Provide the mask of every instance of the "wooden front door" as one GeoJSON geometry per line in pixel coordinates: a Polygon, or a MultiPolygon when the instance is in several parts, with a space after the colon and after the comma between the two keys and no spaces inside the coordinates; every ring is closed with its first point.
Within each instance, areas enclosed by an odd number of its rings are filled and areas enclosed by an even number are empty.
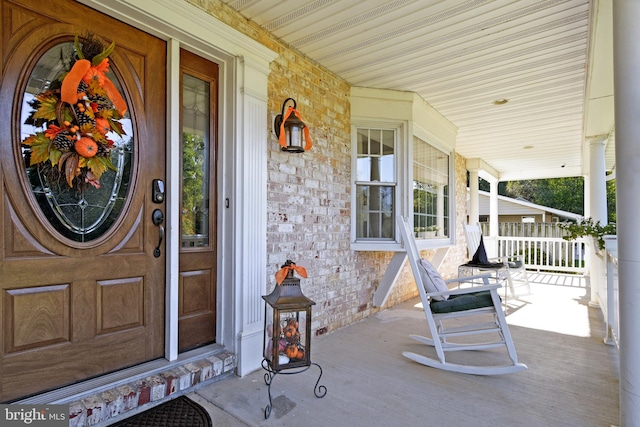
{"type": "Polygon", "coordinates": [[[166,44],[162,41],[71,0],[0,0],[0,43],[2,66],[0,70],[0,205],[0,401],[9,401],[164,356],[165,250],[161,236],[165,204],[159,184],[154,198],[153,186],[165,177],[165,130],[166,44]],[[90,86],[77,87],[87,93],[78,99],[95,113],[93,118],[79,106],[64,110],[65,104],[47,101],[44,95],[39,105],[33,103],[34,97],[60,87],[60,80],[72,65],[76,35],[83,49],[88,49],[92,38],[104,43],[98,47],[115,43],[115,49],[108,54],[110,71],[105,75],[122,97],[125,106],[114,101],[112,106],[104,100],[116,100],[114,89],[92,98],[99,90],[90,86]],[[67,139],[52,139],[47,150],[56,149],[67,163],[55,155],[45,161],[31,165],[36,148],[25,143],[31,135],[44,135],[44,130],[67,139]],[[32,112],[49,102],[51,109],[43,108],[44,126],[32,112]],[[107,136],[96,146],[81,138],[98,140],[103,130],[107,136]],[[122,112],[124,117],[106,116],[102,109],[122,112]],[[112,167],[101,168],[109,158],[112,167]],[[77,156],[84,152],[86,163],[77,156]],[[49,126],[54,120],[58,128],[49,126]],[[56,172],[59,163],[65,166],[56,172]]]}
{"type": "Polygon", "coordinates": [[[182,168],[181,205],[181,246],[179,260],[179,315],[178,334],[179,352],[214,342],[216,338],[216,225],[216,153],[218,68],[216,64],[182,49],[180,54],[181,70],[181,128],[182,132],[181,161],[182,168]]]}

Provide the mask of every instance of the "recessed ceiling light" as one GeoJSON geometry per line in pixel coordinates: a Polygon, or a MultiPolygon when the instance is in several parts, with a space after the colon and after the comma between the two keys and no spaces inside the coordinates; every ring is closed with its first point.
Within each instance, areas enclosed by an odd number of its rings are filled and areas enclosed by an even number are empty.
{"type": "Polygon", "coordinates": [[[503,99],[497,99],[492,102],[494,106],[495,105],[503,105],[509,102],[509,100],[505,98],[501,98],[503,99]]]}

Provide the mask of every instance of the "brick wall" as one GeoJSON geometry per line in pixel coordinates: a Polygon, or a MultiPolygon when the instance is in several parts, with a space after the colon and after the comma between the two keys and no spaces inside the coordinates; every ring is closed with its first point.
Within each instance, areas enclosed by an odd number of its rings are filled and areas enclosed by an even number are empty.
{"type": "MultiPolygon", "coordinates": [[[[218,0],[186,0],[215,16],[223,22],[263,44],[278,53],[279,57],[272,63],[268,84],[268,129],[272,129],[274,116],[280,112],[283,101],[290,96],[296,100],[298,110],[309,127],[314,145],[313,149],[302,154],[281,153],[274,133],[269,139],[268,178],[267,261],[268,293],[275,284],[274,274],[288,258],[308,269],[309,277],[301,281],[303,292],[315,302],[312,328],[318,334],[334,330],[375,313],[380,309],[372,306],[373,295],[393,254],[378,252],[356,252],[350,250],[351,169],[349,83],[285,44],[252,22],[247,20],[218,0]]],[[[456,200],[458,208],[456,226],[457,241],[466,248],[462,223],[466,215],[466,179],[464,159],[456,157],[456,200]]],[[[417,294],[408,262],[387,301],[387,306],[392,306],[417,294]]],[[[467,251],[452,247],[442,269],[444,277],[455,275],[467,251]]]]}

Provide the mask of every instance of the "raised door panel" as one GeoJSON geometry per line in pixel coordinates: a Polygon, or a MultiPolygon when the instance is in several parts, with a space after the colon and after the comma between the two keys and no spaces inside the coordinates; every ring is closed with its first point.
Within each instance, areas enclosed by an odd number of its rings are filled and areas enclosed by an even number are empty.
{"type": "Polygon", "coordinates": [[[69,342],[71,333],[70,317],[70,296],[68,284],[9,290],[4,293],[4,326],[3,330],[5,350],[6,354],[37,348],[43,348],[62,343],[69,342]]]}
{"type": "Polygon", "coordinates": [[[215,299],[213,283],[214,283],[213,273],[211,269],[185,272],[180,273],[179,288],[179,328],[178,335],[180,348],[192,348],[198,345],[215,341],[215,329],[211,326],[215,325],[215,299]]]}

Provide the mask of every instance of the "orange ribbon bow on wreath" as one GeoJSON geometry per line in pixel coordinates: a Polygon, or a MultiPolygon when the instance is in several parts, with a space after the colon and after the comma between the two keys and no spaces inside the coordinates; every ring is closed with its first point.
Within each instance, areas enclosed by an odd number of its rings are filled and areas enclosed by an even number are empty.
{"type": "Polygon", "coordinates": [[[86,59],[80,59],[75,62],[67,76],[63,79],[61,90],[61,100],[69,104],[73,105],[85,94],[78,91],[78,86],[81,81],[89,85],[93,79],[97,80],[99,84],[105,91],[120,114],[123,116],[127,109],[126,103],[113,83],[105,75],[109,67],[109,62],[108,58],[104,58],[97,65],[93,65],[92,62],[86,59]]]}

